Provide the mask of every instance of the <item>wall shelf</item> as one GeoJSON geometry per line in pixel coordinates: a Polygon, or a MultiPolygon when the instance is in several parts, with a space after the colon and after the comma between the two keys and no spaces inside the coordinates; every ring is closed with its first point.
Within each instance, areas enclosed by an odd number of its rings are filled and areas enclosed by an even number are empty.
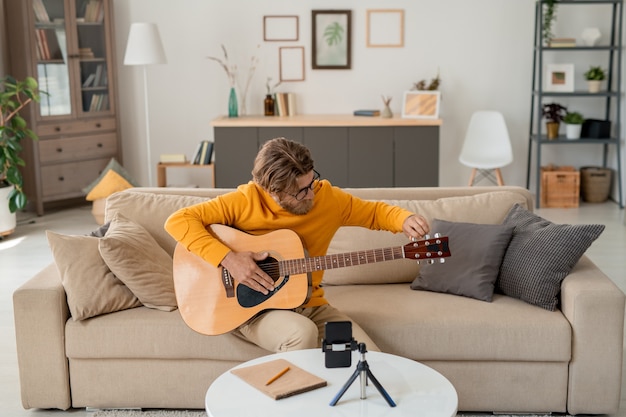
{"type": "Polygon", "coordinates": [[[611,31],[609,45],[551,47],[544,45],[543,36],[544,7],[547,0],[536,0],[532,85],[526,186],[530,189],[531,181],[531,173],[535,173],[536,206],[540,206],[542,150],[543,145],[564,145],[591,144],[603,146],[603,167],[607,167],[609,146],[615,147],[617,171],[618,205],[623,208],[622,186],[621,147],[622,127],[621,119],[622,73],[622,54],[623,0],[560,0],[556,3],[560,6],[573,7],[579,5],[597,5],[602,4],[610,6],[611,31]],[[590,98],[603,98],[604,119],[612,121],[613,135],[605,138],[583,138],[571,140],[562,135],[550,141],[542,131],[543,124],[542,109],[545,98],[579,98],[583,100],[590,98]],[[581,90],[570,92],[561,92],[545,91],[543,84],[544,65],[543,58],[546,53],[556,54],[561,59],[569,54],[581,52],[598,52],[604,55],[599,61],[607,63],[602,67],[607,68],[606,90],[595,93],[581,90]]]}

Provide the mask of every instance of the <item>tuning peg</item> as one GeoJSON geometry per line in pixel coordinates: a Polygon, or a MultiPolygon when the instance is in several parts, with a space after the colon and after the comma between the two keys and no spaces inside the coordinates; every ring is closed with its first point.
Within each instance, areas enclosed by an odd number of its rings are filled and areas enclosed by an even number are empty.
{"type": "Polygon", "coordinates": [[[428,234],[427,234],[423,236],[423,239],[426,240],[430,239],[430,235],[428,234]]]}
{"type": "Polygon", "coordinates": [[[434,259],[430,259],[426,262],[431,265],[435,263],[434,259]]]}
{"type": "Polygon", "coordinates": [[[440,264],[442,264],[446,262],[445,258],[440,258],[439,261],[440,264]]]}
{"type": "Polygon", "coordinates": [[[441,234],[439,233],[435,233],[434,236],[434,238],[440,238],[441,236],[441,234]]]}

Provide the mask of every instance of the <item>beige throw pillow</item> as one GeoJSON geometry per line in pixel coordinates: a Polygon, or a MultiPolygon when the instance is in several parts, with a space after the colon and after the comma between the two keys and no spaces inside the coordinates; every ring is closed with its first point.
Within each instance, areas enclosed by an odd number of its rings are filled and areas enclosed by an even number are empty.
{"type": "Polygon", "coordinates": [[[173,311],[177,307],[174,289],[173,278],[172,259],[167,253],[143,227],[129,220],[118,212],[113,218],[106,234],[99,242],[99,248],[100,254],[110,269],[135,295],[145,306],[165,311],[173,311]]]}
{"type": "Polygon", "coordinates": [[[82,320],[99,315],[141,306],[141,304],[135,295],[118,279],[113,274],[102,259],[98,250],[98,238],[89,236],[75,236],[59,234],[48,230],[46,235],[61,277],[62,284],[65,290],[68,304],[73,320],[82,320]]]}

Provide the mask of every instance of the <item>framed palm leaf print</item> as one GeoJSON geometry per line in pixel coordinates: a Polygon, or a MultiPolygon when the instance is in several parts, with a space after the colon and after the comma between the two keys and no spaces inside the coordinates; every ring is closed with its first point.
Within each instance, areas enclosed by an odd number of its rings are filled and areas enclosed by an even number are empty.
{"type": "Polygon", "coordinates": [[[312,69],[351,69],[351,10],[312,10],[312,69]]]}

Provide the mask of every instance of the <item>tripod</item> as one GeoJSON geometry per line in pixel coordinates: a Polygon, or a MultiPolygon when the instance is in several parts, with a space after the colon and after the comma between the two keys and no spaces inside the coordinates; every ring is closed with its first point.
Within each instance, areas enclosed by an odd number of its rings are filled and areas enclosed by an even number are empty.
{"type": "Polygon", "coordinates": [[[365,353],[367,352],[365,343],[359,343],[358,347],[361,357],[354,372],[345,384],[329,404],[331,406],[335,406],[340,399],[358,376],[360,377],[361,399],[366,399],[366,387],[368,379],[371,380],[374,385],[389,405],[391,407],[397,406],[393,400],[374,376],[370,369],[365,357],[365,353]]]}

